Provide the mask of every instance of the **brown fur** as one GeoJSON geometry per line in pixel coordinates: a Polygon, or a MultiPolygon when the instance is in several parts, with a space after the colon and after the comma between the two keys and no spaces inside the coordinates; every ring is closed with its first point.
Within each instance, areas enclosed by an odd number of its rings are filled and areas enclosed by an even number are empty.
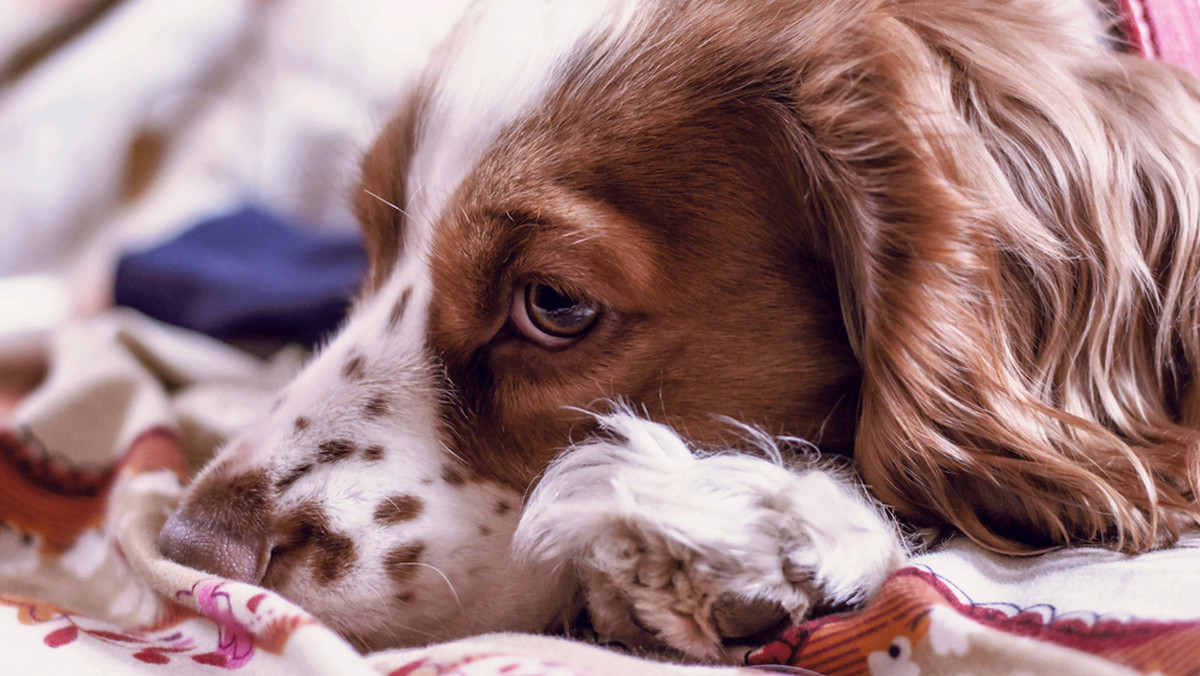
{"type": "Polygon", "coordinates": [[[352,539],[331,529],[326,514],[320,505],[311,502],[285,514],[276,514],[272,532],[279,541],[272,549],[270,563],[262,578],[262,584],[274,589],[287,589],[289,578],[304,566],[311,566],[313,578],[318,584],[326,585],[336,581],[348,573],[357,561],[357,549],[352,539]]]}
{"type": "MultiPolygon", "coordinates": [[[[589,430],[585,409],[604,399],[620,398],[703,444],[736,440],[720,415],[809,439],[826,449],[850,451],[873,493],[914,523],[953,527],[996,551],[1023,551],[1058,544],[1104,542],[1130,552],[1170,543],[1197,515],[1199,402],[1190,377],[1200,356],[1200,178],[1200,84],[1177,69],[1118,55],[1106,56],[1058,31],[1066,22],[1031,0],[849,0],[677,2],[630,33],[580,50],[552,98],[510,127],[457,192],[436,231],[430,337],[453,399],[444,406],[445,423],[475,471],[525,488],[557,451],[589,430]],[[601,321],[577,344],[554,352],[530,343],[505,322],[515,288],[543,279],[603,306],[601,321]]],[[[412,153],[420,94],[383,136],[364,164],[364,188],[402,205],[404,164],[412,153]]],[[[359,203],[379,286],[400,249],[400,214],[367,197],[359,203]]]]}
{"type": "Polygon", "coordinates": [[[374,512],[374,518],[377,522],[387,525],[391,525],[410,521],[419,517],[424,509],[424,503],[419,498],[409,495],[397,495],[380,503],[374,512]]]}

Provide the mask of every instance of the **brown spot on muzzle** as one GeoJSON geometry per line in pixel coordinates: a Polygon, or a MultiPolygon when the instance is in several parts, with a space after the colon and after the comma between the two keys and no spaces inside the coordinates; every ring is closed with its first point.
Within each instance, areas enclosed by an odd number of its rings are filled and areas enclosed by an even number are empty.
{"type": "Polygon", "coordinates": [[[208,475],[195,485],[186,496],[180,509],[167,520],[159,536],[159,548],[166,557],[186,566],[231,579],[254,583],[260,580],[266,566],[270,533],[270,514],[272,507],[266,473],[262,470],[227,477],[218,471],[208,475]]]}
{"type": "Polygon", "coordinates": [[[422,512],[424,508],[424,502],[419,498],[414,496],[402,494],[383,500],[376,509],[374,515],[375,521],[385,525],[391,525],[410,521],[417,518],[422,512]]]}
{"type": "Polygon", "coordinates": [[[289,488],[297,481],[313,470],[313,465],[310,463],[305,463],[291,469],[285,474],[275,481],[274,487],[278,491],[284,491],[289,488]]]}
{"type": "Polygon", "coordinates": [[[398,584],[404,584],[412,580],[419,570],[420,559],[425,549],[425,544],[418,542],[401,546],[392,550],[385,559],[384,564],[392,580],[398,584]]]}
{"type": "Polygon", "coordinates": [[[362,380],[366,376],[365,365],[365,359],[360,355],[356,355],[344,364],[342,371],[343,376],[348,379],[354,381],[362,380]]]}
{"type": "Polygon", "coordinates": [[[462,468],[448,464],[443,466],[441,477],[444,482],[453,486],[461,486],[467,481],[462,468]]]}
{"type": "Polygon", "coordinates": [[[364,406],[364,412],[368,417],[375,418],[382,416],[389,412],[391,406],[389,398],[383,394],[377,394],[369,397],[364,406]]]}
{"type": "Polygon", "coordinates": [[[389,316],[388,326],[389,330],[395,330],[399,325],[404,316],[408,304],[411,298],[412,292],[412,288],[406,288],[401,294],[396,302],[393,306],[389,316]]]}
{"type": "Polygon", "coordinates": [[[357,449],[356,445],[351,441],[343,439],[336,439],[323,442],[318,447],[317,461],[321,463],[333,463],[350,457],[357,449]]]}
{"type": "Polygon", "coordinates": [[[318,504],[308,503],[279,518],[274,526],[280,541],[270,553],[270,563],[263,577],[264,586],[278,589],[286,583],[297,567],[310,562],[314,580],[320,584],[329,584],[341,578],[354,566],[358,557],[355,545],[350,538],[332,530],[324,510],[318,504]]]}

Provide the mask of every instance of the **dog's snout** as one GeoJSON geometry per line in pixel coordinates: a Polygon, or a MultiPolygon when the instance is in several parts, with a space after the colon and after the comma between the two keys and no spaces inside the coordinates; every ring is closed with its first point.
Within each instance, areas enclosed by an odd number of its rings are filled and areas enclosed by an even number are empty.
{"type": "Polygon", "coordinates": [[[247,534],[214,527],[213,523],[195,519],[184,511],[169,518],[160,534],[159,548],[166,557],[184,565],[227,578],[252,583],[261,579],[267,556],[265,541],[247,534]]]}
{"type": "Polygon", "coordinates": [[[270,556],[266,476],[248,474],[230,478],[211,478],[201,482],[180,509],[167,520],[159,535],[159,548],[164,556],[181,564],[233,580],[256,583],[262,579],[270,556]]]}

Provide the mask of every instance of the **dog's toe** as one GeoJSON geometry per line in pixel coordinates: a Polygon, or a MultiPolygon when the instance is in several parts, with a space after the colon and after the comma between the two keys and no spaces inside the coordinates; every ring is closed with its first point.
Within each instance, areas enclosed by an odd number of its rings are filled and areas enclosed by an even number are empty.
{"type": "Polygon", "coordinates": [[[782,624],[789,616],[787,609],[778,601],[767,599],[746,599],[734,594],[725,594],[718,598],[713,607],[712,622],[718,635],[725,640],[746,638],[761,634],[782,624]]]}
{"type": "Polygon", "coordinates": [[[638,647],[670,647],[698,659],[720,659],[729,643],[808,616],[813,608],[852,604],[870,597],[902,560],[903,548],[894,525],[850,482],[831,472],[815,468],[787,468],[778,461],[741,454],[696,455],[666,427],[631,416],[608,421],[618,435],[580,446],[553,465],[527,505],[516,543],[534,556],[568,563],[578,570],[593,626],[601,639],[638,647]]]}

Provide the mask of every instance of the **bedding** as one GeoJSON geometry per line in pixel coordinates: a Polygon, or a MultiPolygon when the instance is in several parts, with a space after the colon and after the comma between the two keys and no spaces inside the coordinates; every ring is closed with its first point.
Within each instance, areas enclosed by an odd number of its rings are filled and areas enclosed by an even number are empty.
{"type": "MultiPolygon", "coordinates": [[[[214,340],[121,309],[46,333],[44,375],[34,388],[14,376],[3,390],[6,423],[0,444],[0,655],[23,668],[8,673],[124,673],[170,665],[172,674],[235,668],[246,673],[339,673],[588,674],[726,672],[730,669],[691,667],[631,657],[596,646],[546,637],[492,635],[423,649],[391,651],[364,657],[296,606],[270,592],[189,570],[162,558],[156,547],[157,532],[192,470],[222,436],[270,404],[272,393],[298,367],[304,352],[284,350],[265,362],[214,340]]],[[[1029,673],[1195,673],[1200,667],[1200,539],[1192,537],[1173,548],[1133,558],[1098,549],[1075,549],[1022,560],[995,556],[957,539],[909,562],[865,609],[808,621],[745,652],[746,664],[801,667],[828,674],[1029,673]]],[[[16,376],[29,362],[0,339],[0,371],[16,376]]]]}
{"type": "MultiPolygon", "coordinates": [[[[313,236],[350,236],[345,196],[358,151],[386,119],[387,112],[463,3],[278,0],[263,2],[212,0],[196,7],[153,0],[0,1],[0,16],[15,17],[0,27],[0,242],[0,661],[6,673],[121,673],[500,674],[759,673],[896,674],[985,673],[1192,674],[1200,672],[1200,537],[1192,536],[1171,548],[1136,557],[1083,548],[1018,559],[987,554],[965,541],[951,540],[911,560],[865,608],[815,619],[729,653],[742,667],[695,666],[558,637],[490,635],[439,645],[363,656],[295,605],[273,593],[188,570],[157,554],[157,531],[189,478],[226,436],[262,411],[305,358],[305,347],[289,347],[262,359],[195,332],[165,325],[129,309],[110,309],[118,254],[167,244],[192,227],[252,206],[307,225],[313,236]]],[[[1175,35],[1200,17],[1194,3],[1167,15],[1153,2],[1128,3],[1135,48],[1195,66],[1175,35]]]]}

